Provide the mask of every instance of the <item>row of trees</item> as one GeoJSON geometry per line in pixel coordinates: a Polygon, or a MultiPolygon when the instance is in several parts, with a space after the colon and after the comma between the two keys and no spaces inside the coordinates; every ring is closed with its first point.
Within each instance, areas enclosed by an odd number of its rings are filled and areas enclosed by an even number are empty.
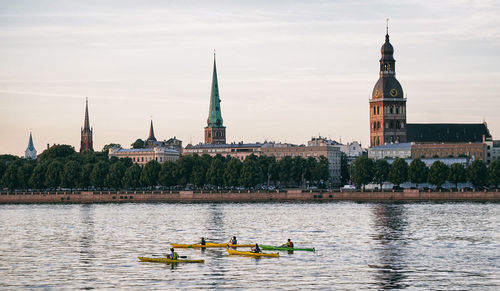
{"type": "Polygon", "coordinates": [[[475,187],[479,188],[491,185],[496,186],[500,185],[500,161],[493,161],[488,168],[483,161],[479,160],[473,161],[468,167],[464,167],[462,164],[456,163],[449,166],[440,161],[435,161],[430,168],[423,162],[419,159],[414,159],[409,166],[404,159],[396,158],[391,165],[385,160],[373,160],[365,156],[362,156],[354,161],[350,169],[351,179],[356,186],[363,187],[367,184],[373,182],[381,185],[383,183],[388,181],[396,185],[409,181],[416,184],[429,183],[440,187],[447,181],[456,185],[459,183],[471,182],[475,187]]]}
{"type": "Polygon", "coordinates": [[[199,187],[203,187],[207,185],[233,187],[239,186],[252,187],[260,184],[265,185],[299,186],[304,185],[308,182],[315,185],[321,184],[329,179],[329,166],[328,161],[325,157],[305,159],[301,157],[286,157],[278,161],[273,157],[249,155],[243,162],[237,158],[203,155],[182,156],[175,162],[167,162],[160,164],[154,160],[150,161],[143,167],[132,163],[131,159],[118,159],[114,157],[108,159],[106,151],[77,153],[68,145],[59,145],[44,151],[39,157],[38,162],[7,155],[0,156],[0,188],[18,189],[75,188],[101,187],[114,189],[162,186],[185,186],[189,184],[199,187]]]}

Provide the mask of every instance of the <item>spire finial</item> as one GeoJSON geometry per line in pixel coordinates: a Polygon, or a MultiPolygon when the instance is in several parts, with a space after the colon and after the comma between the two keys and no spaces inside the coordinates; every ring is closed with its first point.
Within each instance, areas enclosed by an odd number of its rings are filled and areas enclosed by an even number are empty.
{"type": "Polygon", "coordinates": [[[389,18],[386,18],[386,33],[388,36],[388,26],[389,18]]]}

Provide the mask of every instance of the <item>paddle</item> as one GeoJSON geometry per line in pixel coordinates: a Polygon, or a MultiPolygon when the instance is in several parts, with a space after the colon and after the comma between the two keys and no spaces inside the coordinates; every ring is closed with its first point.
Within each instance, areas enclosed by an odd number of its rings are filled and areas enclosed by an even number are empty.
{"type": "MultiPolygon", "coordinates": [[[[153,254],[153,256],[159,256],[163,258],[164,256],[163,255],[153,254]]],[[[179,256],[179,258],[187,258],[187,256],[179,256]]]]}

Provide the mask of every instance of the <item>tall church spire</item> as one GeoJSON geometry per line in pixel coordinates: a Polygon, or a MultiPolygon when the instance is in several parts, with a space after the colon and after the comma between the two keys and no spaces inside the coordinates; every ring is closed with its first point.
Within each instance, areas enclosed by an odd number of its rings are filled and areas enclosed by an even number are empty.
{"type": "Polygon", "coordinates": [[[85,110],[84,125],[84,129],[90,129],[89,117],[88,110],[88,97],[86,97],[86,106],[85,110]]]}
{"type": "Polygon", "coordinates": [[[86,105],[85,110],[84,125],[82,129],[81,130],[81,145],[80,152],[87,150],[93,151],[93,131],[91,127],[90,126],[88,110],[88,98],[86,98],[86,105]]]}
{"type": "Polygon", "coordinates": [[[28,145],[27,149],[25,151],[25,158],[28,159],[36,159],[37,157],[37,153],[35,148],[34,147],[33,141],[32,138],[32,134],[30,130],[30,133],[28,145]]]}
{"type": "Polygon", "coordinates": [[[157,141],[154,135],[153,123],[151,119],[149,134],[149,135],[148,139],[145,141],[157,141]]]}
{"type": "Polygon", "coordinates": [[[221,110],[220,103],[221,101],[219,96],[218,83],[216,65],[215,52],[214,55],[214,60],[212,80],[211,93],[209,111],[209,116],[207,122],[207,127],[223,127],[223,120],[221,114],[221,110]]]}
{"type": "Polygon", "coordinates": [[[214,60],[211,91],[209,110],[209,115],[207,121],[207,125],[205,128],[205,143],[216,144],[226,144],[225,132],[225,128],[223,124],[223,119],[222,119],[220,103],[221,101],[219,95],[217,73],[216,66],[215,51],[214,54],[214,60]]]}

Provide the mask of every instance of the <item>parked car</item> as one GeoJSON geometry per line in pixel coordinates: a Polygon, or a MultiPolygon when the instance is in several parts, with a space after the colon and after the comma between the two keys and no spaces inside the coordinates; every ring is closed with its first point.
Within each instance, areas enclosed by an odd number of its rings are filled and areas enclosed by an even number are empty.
{"type": "Polygon", "coordinates": [[[356,190],[356,186],[354,185],[345,185],[340,189],[345,190],[356,190]]]}

